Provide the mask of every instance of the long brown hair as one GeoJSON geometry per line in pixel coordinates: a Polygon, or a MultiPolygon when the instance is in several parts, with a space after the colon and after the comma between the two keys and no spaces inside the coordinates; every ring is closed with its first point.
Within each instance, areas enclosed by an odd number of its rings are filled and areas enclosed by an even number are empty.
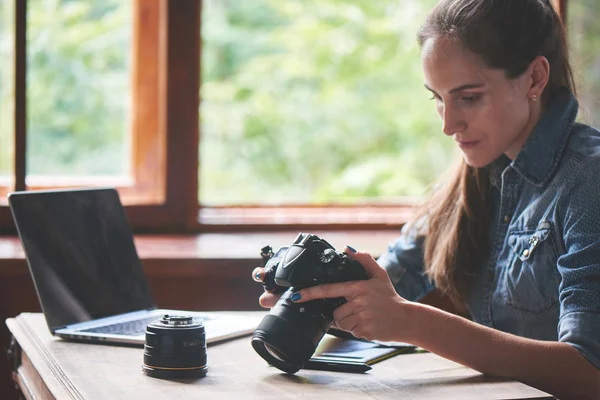
{"type": "MultiPolygon", "coordinates": [[[[561,88],[567,88],[575,95],[575,86],[569,61],[563,24],[548,0],[441,0],[427,17],[418,34],[419,45],[432,38],[444,37],[454,41],[478,56],[490,67],[504,70],[508,79],[514,79],[524,73],[536,56],[546,56],[550,65],[550,74],[548,83],[542,94],[542,105],[546,106],[561,88]]],[[[489,231],[492,218],[492,203],[488,168],[472,168],[462,160],[451,177],[446,179],[418,211],[414,220],[421,220],[424,216],[427,221],[421,233],[425,235],[425,271],[438,290],[450,298],[459,311],[466,312],[465,301],[475,269],[480,267],[489,255],[489,231]]]]}

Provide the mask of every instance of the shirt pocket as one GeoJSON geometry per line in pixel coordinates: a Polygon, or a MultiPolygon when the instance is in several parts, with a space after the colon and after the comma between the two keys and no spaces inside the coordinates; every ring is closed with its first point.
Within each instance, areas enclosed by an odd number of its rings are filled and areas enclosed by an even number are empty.
{"type": "Polygon", "coordinates": [[[560,281],[560,276],[557,269],[557,254],[554,235],[549,222],[541,222],[537,228],[512,231],[508,233],[508,244],[510,248],[507,267],[503,278],[503,293],[506,304],[516,309],[540,314],[558,304],[558,288],[560,281]]]}

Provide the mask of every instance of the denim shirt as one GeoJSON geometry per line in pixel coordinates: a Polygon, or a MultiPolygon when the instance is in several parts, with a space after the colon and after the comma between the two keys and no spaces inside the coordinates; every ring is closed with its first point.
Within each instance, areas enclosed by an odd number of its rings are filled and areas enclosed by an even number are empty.
{"type": "MultiPolygon", "coordinates": [[[[492,163],[490,177],[494,193],[494,217],[490,229],[491,246],[489,260],[477,269],[474,287],[466,301],[473,321],[506,332],[528,338],[569,343],[579,351],[587,360],[600,369],[600,131],[574,122],[578,109],[577,100],[569,93],[563,91],[545,112],[518,155],[512,162],[505,155],[492,163]]],[[[417,301],[435,287],[423,273],[423,237],[403,228],[399,238],[378,261],[387,271],[398,293],[406,299],[417,301]]]]}

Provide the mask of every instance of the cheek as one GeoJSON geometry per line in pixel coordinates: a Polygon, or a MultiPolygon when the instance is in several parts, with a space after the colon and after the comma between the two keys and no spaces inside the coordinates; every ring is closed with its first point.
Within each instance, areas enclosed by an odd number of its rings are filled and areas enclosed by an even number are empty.
{"type": "Polygon", "coordinates": [[[507,135],[514,139],[518,135],[520,134],[527,124],[529,116],[528,106],[527,102],[521,102],[515,101],[509,104],[508,104],[502,116],[503,120],[507,122],[506,130],[507,128],[507,135]]]}
{"type": "Polygon", "coordinates": [[[502,103],[493,103],[486,107],[486,111],[481,114],[479,119],[481,124],[487,128],[486,131],[491,141],[496,143],[509,142],[513,140],[517,136],[527,123],[527,104],[520,104],[514,100],[502,103]]]}

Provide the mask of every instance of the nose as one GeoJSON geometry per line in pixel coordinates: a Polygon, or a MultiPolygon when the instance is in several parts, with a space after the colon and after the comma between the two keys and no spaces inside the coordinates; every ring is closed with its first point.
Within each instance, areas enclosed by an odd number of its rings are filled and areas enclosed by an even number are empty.
{"type": "Polygon", "coordinates": [[[446,135],[451,136],[457,133],[464,132],[466,129],[466,123],[464,120],[462,113],[458,111],[448,104],[445,104],[440,111],[443,123],[443,131],[446,135]]]}

